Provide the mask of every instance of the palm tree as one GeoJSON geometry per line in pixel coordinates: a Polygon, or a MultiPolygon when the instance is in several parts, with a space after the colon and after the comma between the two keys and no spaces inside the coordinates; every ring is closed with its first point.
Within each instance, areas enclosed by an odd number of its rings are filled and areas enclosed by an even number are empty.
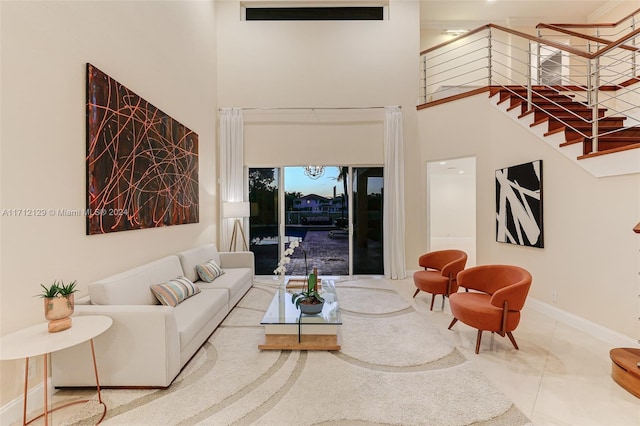
{"type": "Polygon", "coordinates": [[[347,195],[348,187],[348,174],[349,176],[348,169],[350,168],[342,166],[344,167],[338,167],[339,175],[335,178],[337,182],[342,181],[343,185],[343,190],[341,210],[341,218],[344,219],[345,207],[345,200],[347,195]]]}

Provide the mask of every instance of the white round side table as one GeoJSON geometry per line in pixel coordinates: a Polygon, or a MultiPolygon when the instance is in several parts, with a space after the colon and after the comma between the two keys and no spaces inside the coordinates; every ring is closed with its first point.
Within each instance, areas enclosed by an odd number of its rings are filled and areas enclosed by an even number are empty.
{"type": "MultiPolygon", "coordinates": [[[[99,404],[103,405],[103,413],[98,423],[100,423],[106,414],[107,407],[102,400],[101,395],[93,339],[108,329],[112,324],[112,319],[107,316],[94,315],[92,316],[72,316],[72,327],[66,330],[54,333],[48,333],[48,322],[41,323],[0,337],[0,360],[6,360],[25,359],[25,369],[23,415],[23,425],[26,425],[44,416],[45,425],[49,424],[49,413],[56,409],[49,410],[47,385],[48,377],[48,358],[51,353],[77,345],[86,341],[90,341],[99,404]],[[30,357],[43,355],[44,402],[43,413],[27,422],[26,418],[29,362],[30,357]]],[[[87,402],[89,400],[79,400],[58,408],[62,408],[74,404],[87,402]]]]}

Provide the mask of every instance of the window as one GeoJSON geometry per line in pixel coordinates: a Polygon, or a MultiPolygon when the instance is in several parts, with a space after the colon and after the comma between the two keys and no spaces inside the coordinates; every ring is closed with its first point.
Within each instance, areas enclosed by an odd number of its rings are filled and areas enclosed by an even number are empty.
{"type": "MultiPolygon", "coordinates": [[[[250,234],[250,250],[255,253],[256,275],[270,275],[276,267],[281,250],[293,240],[303,242],[308,260],[308,267],[318,267],[320,275],[356,275],[383,274],[382,239],[382,211],[384,188],[383,167],[353,167],[337,166],[325,166],[326,172],[322,178],[314,180],[308,178],[301,167],[249,168],[249,199],[251,203],[250,234]]],[[[302,252],[295,252],[287,269],[287,275],[305,275],[305,265],[302,252]]]]}
{"type": "Polygon", "coordinates": [[[344,20],[359,21],[365,20],[369,21],[374,20],[380,21],[385,19],[384,6],[315,6],[293,7],[269,7],[249,5],[245,5],[244,12],[245,20],[250,21],[346,21],[344,20]]]}

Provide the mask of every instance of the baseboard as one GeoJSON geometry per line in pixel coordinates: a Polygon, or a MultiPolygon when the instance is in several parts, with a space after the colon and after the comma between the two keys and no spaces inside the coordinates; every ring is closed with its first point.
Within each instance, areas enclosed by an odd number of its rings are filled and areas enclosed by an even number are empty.
{"type": "Polygon", "coordinates": [[[527,298],[527,306],[552,318],[586,333],[605,342],[609,343],[614,347],[625,347],[638,348],[640,345],[638,341],[634,339],[576,315],[572,314],[540,301],[532,298],[527,298]]]}
{"type": "MultiPolygon", "coordinates": [[[[0,408],[0,424],[7,425],[22,421],[23,411],[23,396],[20,396],[4,406],[0,408]]],[[[37,411],[41,411],[43,409],[44,401],[44,387],[42,383],[39,383],[28,391],[27,402],[27,414],[37,411]]],[[[51,378],[47,382],[49,401],[51,401],[52,395],[56,390],[52,390],[51,378]]]]}

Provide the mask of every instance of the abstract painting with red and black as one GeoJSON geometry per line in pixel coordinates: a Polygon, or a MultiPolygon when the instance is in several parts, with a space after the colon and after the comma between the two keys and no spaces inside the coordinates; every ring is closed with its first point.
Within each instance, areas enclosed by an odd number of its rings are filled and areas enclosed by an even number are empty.
{"type": "Polygon", "coordinates": [[[199,222],[198,169],[198,135],[92,65],[87,63],[87,235],[199,222]]]}

